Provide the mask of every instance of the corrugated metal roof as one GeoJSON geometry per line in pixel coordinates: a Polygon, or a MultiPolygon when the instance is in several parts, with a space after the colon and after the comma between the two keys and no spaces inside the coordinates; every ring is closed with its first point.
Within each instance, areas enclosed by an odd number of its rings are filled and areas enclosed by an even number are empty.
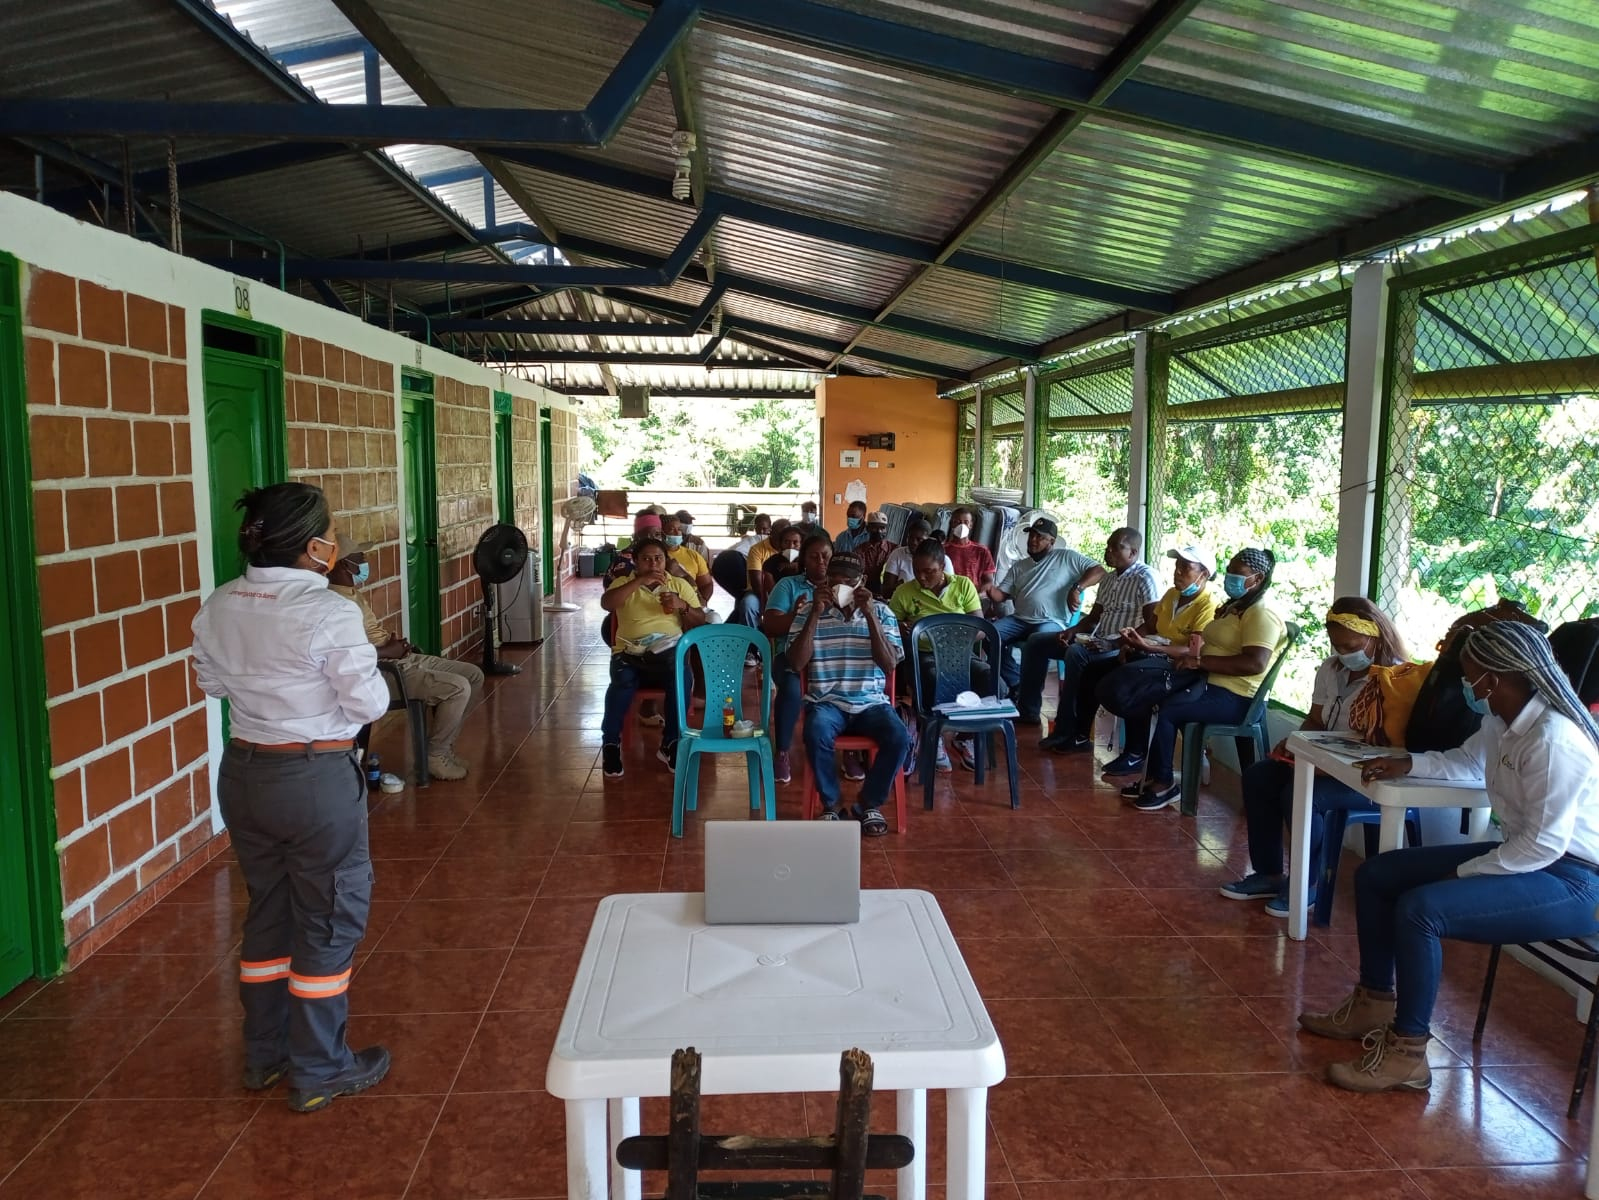
{"type": "Polygon", "coordinates": [[[721,27],[701,24],[692,33],[688,55],[702,137],[708,147],[710,178],[716,187],[760,196],[777,205],[926,238],[947,233],[1051,114],[1038,104],[949,84],[931,88],[911,75],[721,27]]]}
{"type": "Polygon", "coordinates": [[[1397,206],[1411,195],[1404,188],[1266,155],[1219,147],[1097,118],[1088,121],[974,234],[966,249],[1066,270],[1092,278],[1163,291],[1192,285],[1298,244],[1331,227],[1347,224],[1397,206]]]}
{"type": "Polygon", "coordinates": [[[1150,6],[1150,0],[1073,0],[1072,4],[1051,3],[1046,0],[965,0],[961,4],[928,0],[822,0],[830,6],[870,16],[877,16],[984,44],[1086,67],[1096,66],[1115,47],[1150,6]]]}
{"type": "MultiPolygon", "coordinates": [[[[749,297],[733,295],[725,301],[724,306],[729,315],[769,324],[781,325],[791,330],[808,333],[846,343],[860,326],[855,323],[749,297]]],[[[821,353],[813,347],[810,352],[814,354],[821,353]]]]}
{"type": "Polygon", "coordinates": [[[1308,0],[1206,0],[1165,42],[1134,77],[1362,130],[1488,162],[1502,155],[1522,156],[1590,134],[1599,122],[1599,5],[1590,0],[1308,0]]]}
{"type": "Polygon", "coordinates": [[[642,196],[586,182],[576,181],[517,165],[507,165],[510,176],[527,189],[541,212],[546,214],[561,234],[573,234],[664,257],[672,251],[697,214],[688,205],[642,196]]]}
{"type": "Polygon", "coordinates": [[[980,351],[933,341],[893,330],[873,327],[864,333],[859,342],[860,348],[878,350],[927,363],[943,364],[959,372],[969,371],[992,360],[991,352],[980,351]]]}
{"type": "MultiPolygon", "coordinates": [[[[501,0],[451,0],[445,21],[436,0],[369,0],[371,7],[457,106],[583,109],[643,26],[644,12],[636,18],[593,2],[576,7],[567,0],[521,0],[509,6],[501,0]]],[[[663,74],[651,86],[602,157],[644,170],[670,174],[676,118],[663,74]]]]}
{"type": "Polygon", "coordinates": [[[718,224],[716,238],[717,261],[722,270],[857,304],[882,304],[909,275],[915,266],[908,260],[836,244],[800,234],[780,231],[738,220],[723,220],[718,224]]]}
{"type": "Polygon", "coordinates": [[[1110,306],[940,266],[927,273],[896,308],[897,313],[1018,341],[1043,343],[1059,330],[1081,327],[1114,315],[1119,310],[1110,306]]]}

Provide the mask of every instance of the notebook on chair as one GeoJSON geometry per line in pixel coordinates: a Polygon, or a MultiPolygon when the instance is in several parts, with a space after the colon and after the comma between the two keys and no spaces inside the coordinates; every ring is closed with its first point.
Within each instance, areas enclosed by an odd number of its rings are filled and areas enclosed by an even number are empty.
{"type": "Polygon", "coordinates": [[[860,826],[854,821],[764,821],[733,820],[704,823],[706,845],[704,886],[706,921],[710,924],[842,924],[858,922],[860,909],[860,826]]]}

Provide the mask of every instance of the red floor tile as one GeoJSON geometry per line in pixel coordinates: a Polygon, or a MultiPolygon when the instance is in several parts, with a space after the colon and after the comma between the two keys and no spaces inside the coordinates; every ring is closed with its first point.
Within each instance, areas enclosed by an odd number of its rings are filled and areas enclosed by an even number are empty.
{"type": "Polygon", "coordinates": [[[989,1110],[1009,1167],[1018,1184],[1041,1180],[1072,1179],[1150,1178],[1205,1175],[1204,1166],[1146,1079],[1134,1076],[1021,1079],[1012,1081],[991,1096],[989,1110]]]}
{"type": "Polygon", "coordinates": [[[0,1181],[74,1109],[74,1101],[40,1101],[2,1100],[0,1104],[0,1181]]]}
{"type": "Polygon", "coordinates": [[[459,1093],[449,1097],[421,1154],[406,1200],[496,1200],[503,1197],[557,1197],[566,1195],[564,1156],[564,1105],[541,1091],[510,1093],[459,1093]]]}

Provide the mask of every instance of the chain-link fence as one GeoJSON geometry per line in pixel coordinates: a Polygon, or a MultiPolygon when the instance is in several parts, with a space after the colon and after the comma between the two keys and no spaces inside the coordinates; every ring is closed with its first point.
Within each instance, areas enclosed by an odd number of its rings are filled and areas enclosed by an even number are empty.
{"type": "Polygon", "coordinates": [[[1566,620],[1599,615],[1599,287],[1596,258],[1599,230],[1585,229],[1513,250],[1421,272],[1394,281],[1389,319],[1386,454],[1379,483],[1380,529],[1376,552],[1378,601],[1393,614],[1415,652],[1428,651],[1456,616],[1508,597],[1554,626],[1566,620]]]}
{"type": "Polygon", "coordinates": [[[957,413],[956,474],[955,478],[956,496],[968,496],[976,482],[977,450],[977,406],[974,397],[965,397],[958,402],[957,413]]]}
{"type": "Polygon", "coordinates": [[[1304,626],[1307,634],[1281,674],[1272,698],[1295,709],[1307,710],[1315,667],[1328,652],[1321,630],[1326,609],[1333,599],[1348,315],[1348,294],[1340,293],[1153,346],[1151,373],[1151,525],[1160,553],[1194,539],[1218,556],[1218,575],[1231,555],[1248,545],[1272,549],[1278,560],[1269,602],[1281,615],[1304,626]]]}
{"type": "Polygon", "coordinates": [[[980,445],[983,467],[982,484],[991,488],[1023,489],[1027,471],[1024,451],[1025,395],[1021,382],[990,394],[985,392],[982,399],[982,427],[980,445]]]}
{"type": "Polygon", "coordinates": [[[1111,532],[1125,522],[1129,487],[1130,419],[1134,385],[1131,350],[1039,376],[1038,389],[1040,417],[1036,503],[1058,515],[1062,543],[1098,559],[1111,532]]]}

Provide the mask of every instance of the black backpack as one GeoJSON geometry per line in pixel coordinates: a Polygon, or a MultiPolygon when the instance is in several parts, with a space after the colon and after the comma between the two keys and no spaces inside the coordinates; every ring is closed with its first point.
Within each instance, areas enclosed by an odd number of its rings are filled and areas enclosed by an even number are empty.
{"type": "Polygon", "coordinates": [[[1588,619],[1568,622],[1557,627],[1548,635],[1554,656],[1564,670],[1583,705],[1589,707],[1599,702],[1599,620],[1588,619]]]}

